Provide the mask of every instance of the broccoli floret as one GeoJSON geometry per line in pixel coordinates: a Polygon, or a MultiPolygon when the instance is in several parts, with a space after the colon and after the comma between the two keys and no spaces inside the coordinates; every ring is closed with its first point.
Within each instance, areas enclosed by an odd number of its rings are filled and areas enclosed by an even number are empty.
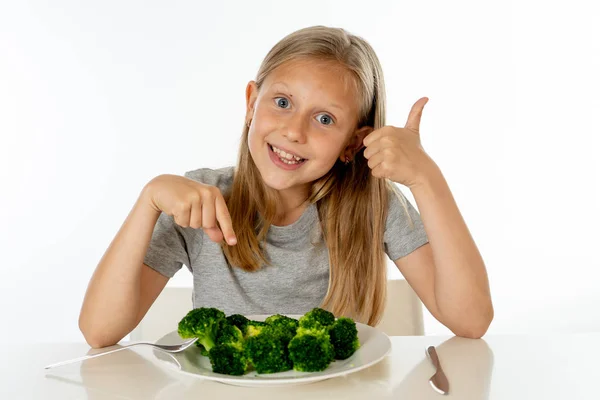
{"type": "Polygon", "coordinates": [[[299,325],[298,320],[285,316],[279,314],[268,317],[265,321],[269,326],[271,328],[283,339],[286,346],[289,342],[296,334],[297,329],[299,325]]]}
{"type": "Polygon", "coordinates": [[[244,339],[241,330],[236,326],[229,323],[225,318],[219,321],[215,343],[217,344],[207,353],[211,363],[213,372],[218,373],[232,375],[244,375],[248,366],[248,361],[245,355],[244,346],[244,339]]]}
{"type": "Polygon", "coordinates": [[[299,326],[303,328],[310,329],[326,329],[333,325],[335,321],[335,317],[334,314],[326,310],[317,307],[308,312],[302,316],[299,320],[299,326]]]}
{"type": "Polygon", "coordinates": [[[221,319],[218,324],[215,342],[217,345],[222,344],[227,344],[232,345],[241,349],[243,346],[244,339],[241,330],[236,326],[229,323],[226,319],[221,319]]]}
{"type": "Polygon", "coordinates": [[[257,326],[267,326],[267,323],[263,321],[249,320],[248,325],[257,326]]]}
{"type": "MultiPolygon", "coordinates": [[[[246,371],[248,367],[248,360],[243,348],[230,344],[218,344],[212,348],[209,353],[209,357],[212,367],[213,372],[218,373],[232,375],[243,375],[246,371]]],[[[235,328],[239,330],[236,326],[235,328]]]]}
{"type": "Polygon", "coordinates": [[[276,314],[266,318],[265,323],[268,325],[275,325],[280,324],[288,326],[291,329],[297,329],[299,323],[296,319],[279,314],[276,314]]]}
{"type": "Polygon", "coordinates": [[[195,344],[200,350],[201,355],[206,356],[208,357],[209,353],[206,349],[200,342],[196,341],[195,344]]]}
{"type": "Polygon", "coordinates": [[[280,314],[269,316],[265,321],[266,324],[272,326],[282,326],[290,330],[295,332],[299,325],[299,321],[293,318],[285,316],[280,314]]]}
{"type": "Polygon", "coordinates": [[[258,334],[249,337],[245,343],[245,354],[248,360],[259,374],[264,374],[280,372],[291,370],[293,366],[289,356],[287,347],[279,334],[270,327],[264,326],[258,334]]]}
{"type": "Polygon", "coordinates": [[[352,355],[360,346],[356,324],[352,319],[344,317],[338,318],[329,331],[330,339],[335,351],[334,359],[342,360],[346,359],[352,355]]]}
{"type": "Polygon", "coordinates": [[[247,326],[250,321],[249,319],[244,316],[240,314],[235,314],[231,315],[226,318],[229,323],[238,327],[241,331],[244,336],[246,335],[247,327],[247,326]]]}
{"type": "MultiPolygon", "coordinates": [[[[217,324],[214,343],[216,347],[221,344],[225,344],[232,345],[238,348],[241,352],[243,345],[243,336],[239,328],[229,323],[228,319],[219,319],[217,324]]],[[[205,356],[210,357],[210,352],[201,344],[198,341],[194,343],[200,348],[201,355],[205,356]]],[[[210,362],[213,362],[212,358],[210,362]]]]}
{"type": "Polygon", "coordinates": [[[291,340],[288,346],[289,356],[293,363],[293,369],[297,371],[308,372],[313,372],[325,370],[333,360],[335,352],[333,345],[331,344],[330,337],[326,330],[319,327],[318,329],[308,329],[300,327],[297,332],[296,336],[291,340]]]}
{"type": "Polygon", "coordinates": [[[207,353],[215,346],[215,342],[220,321],[225,319],[225,313],[215,308],[196,308],[187,313],[187,315],[181,319],[178,325],[178,333],[183,338],[189,338],[198,337],[197,344],[202,346],[207,353]]]}
{"type": "Polygon", "coordinates": [[[268,325],[264,322],[251,320],[249,320],[246,326],[246,331],[244,334],[244,338],[247,339],[253,336],[256,336],[262,332],[262,330],[268,325]]]}

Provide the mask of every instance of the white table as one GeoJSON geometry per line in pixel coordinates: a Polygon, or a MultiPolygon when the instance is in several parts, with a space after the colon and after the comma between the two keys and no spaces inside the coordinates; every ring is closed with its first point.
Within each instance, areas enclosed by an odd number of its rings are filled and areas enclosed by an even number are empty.
{"type": "Polygon", "coordinates": [[[52,363],[95,352],[84,343],[19,344],[2,348],[2,374],[0,378],[0,399],[195,399],[303,399],[441,399],[445,398],[468,399],[600,399],[600,394],[596,386],[600,384],[600,333],[570,335],[551,334],[545,335],[489,335],[477,340],[454,337],[420,336],[412,337],[392,337],[392,353],[381,362],[367,369],[345,376],[305,385],[273,388],[246,388],[198,379],[180,373],[156,359],[150,348],[136,347],[109,355],[48,370],[42,368],[52,363]],[[445,397],[433,391],[427,379],[434,373],[434,368],[424,352],[428,345],[435,345],[450,383],[451,394],[445,397]]]}

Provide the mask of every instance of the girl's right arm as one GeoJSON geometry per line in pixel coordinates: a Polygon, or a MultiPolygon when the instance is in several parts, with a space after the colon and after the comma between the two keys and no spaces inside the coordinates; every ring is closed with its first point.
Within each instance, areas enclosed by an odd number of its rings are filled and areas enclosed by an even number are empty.
{"type": "Polygon", "coordinates": [[[151,207],[147,197],[148,188],[145,187],[126,219],[97,266],[88,286],[79,317],[79,327],[89,345],[94,348],[109,346],[115,344],[137,326],[142,303],[148,304],[148,309],[170,278],[164,276],[144,265],[143,261],[156,223],[160,213],[151,207]],[[139,290],[144,287],[143,294],[139,290]]]}
{"type": "Polygon", "coordinates": [[[143,263],[157,221],[161,212],[172,215],[176,223],[183,227],[202,228],[212,240],[218,242],[225,237],[230,245],[235,244],[235,238],[226,204],[218,188],[200,183],[187,178],[174,175],[161,175],[150,181],[143,189],[134,206],[97,266],[88,286],[79,316],[79,327],[89,345],[94,348],[105,347],[115,344],[136,327],[167,283],[169,278],[159,273],[143,263]]]}

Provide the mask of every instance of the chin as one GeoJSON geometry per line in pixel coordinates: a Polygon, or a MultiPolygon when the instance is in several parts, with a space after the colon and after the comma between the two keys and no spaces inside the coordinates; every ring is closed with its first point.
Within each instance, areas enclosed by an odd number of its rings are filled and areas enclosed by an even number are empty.
{"type": "Polygon", "coordinates": [[[263,179],[264,184],[268,187],[277,190],[284,190],[299,185],[297,184],[302,184],[305,182],[296,182],[293,180],[279,176],[266,176],[263,174],[261,174],[263,179]]]}

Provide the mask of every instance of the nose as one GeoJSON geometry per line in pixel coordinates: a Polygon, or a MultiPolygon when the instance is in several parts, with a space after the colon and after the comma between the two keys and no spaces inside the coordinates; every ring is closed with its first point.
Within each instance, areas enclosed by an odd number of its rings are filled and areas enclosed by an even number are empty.
{"type": "Polygon", "coordinates": [[[286,122],[283,135],[289,140],[293,142],[304,143],[306,142],[307,122],[306,117],[299,113],[294,116],[290,117],[286,122]]]}

